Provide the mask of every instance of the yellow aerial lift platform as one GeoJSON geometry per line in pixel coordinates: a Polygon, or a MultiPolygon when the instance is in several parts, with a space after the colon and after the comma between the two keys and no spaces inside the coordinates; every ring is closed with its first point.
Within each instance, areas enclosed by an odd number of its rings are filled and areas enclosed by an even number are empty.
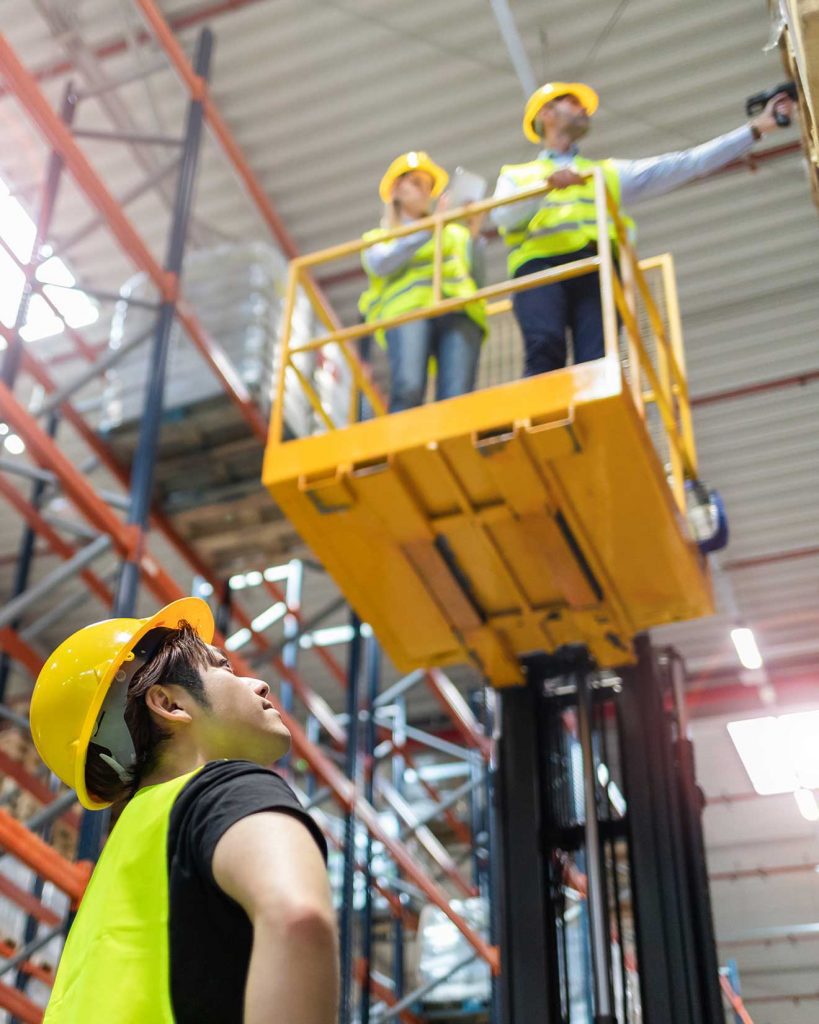
{"type": "MultiPolygon", "coordinates": [[[[347,345],[373,330],[372,324],[333,330],[304,346],[289,346],[289,322],[300,288],[312,298],[311,267],[361,250],[367,243],[355,242],[295,260],[291,266],[277,392],[263,470],[263,483],[360,615],[371,626],[399,670],[472,661],[495,687],[521,683],[520,656],[531,651],[551,651],[567,643],[585,643],[600,667],[632,661],[632,637],[648,627],[711,613],[712,599],[708,570],[685,519],[685,481],[697,476],[672,264],[669,256],[639,263],[597,171],[598,238],[607,239],[612,220],[619,235],[616,263],[610,243],[601,245],[598,256],[481,289],[490,302],[534,285],[584,273],[600,273],[607,355],[602,359],[389,415],[347,345]],[[331,343],[338,343],[354,377],[347,424],[337,425],[293,357],[331,343]],[[293,382],[304,389],[325,429],[309,437],[285,438],[283,428],[285,389],[293,382]],[[373,418],[354,423],[362,392],[373,410],[373,418]],[[622,354],[617,312],[625,328],[622,354]]],[[[440,296],[441,227],[465,212],[452,211],[392,232],[394,237],[429,225],[436,240],[435,296],[440,296]]],[[[382,321],[382,327],[462,308],[464,299],[437,299],[431,309],[382,321]]],[[[492,200],[467,207],[469,216],[498,204],[492,200]]],[[[489,312],[505,312],[510,303],[495,301],[489,312]]]]}

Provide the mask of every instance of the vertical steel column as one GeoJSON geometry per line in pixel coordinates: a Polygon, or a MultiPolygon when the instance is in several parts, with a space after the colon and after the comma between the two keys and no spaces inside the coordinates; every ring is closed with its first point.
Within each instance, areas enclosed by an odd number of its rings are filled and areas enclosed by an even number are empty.
{"type": "MultiPolygon", "coordinates": [[[[469,793],[470,829],[472,840],[471,862],[472,870],[472,882],[479,895],[488,900],[489,896],[489,834],[486,779],[488,767],[482,758],[479,762],[473,759],[469,764],[469,774],[474,787],[469,793]]],[[[472,711],[477,721],[484,725],[486,718],[486,689],[471,692],[469,700],[472,711]]]]}
{"type": "MultiPolygon", "coordinates": [[[[151,358],[151,372],[139,440],[132,467],[130,504],[127,521],[141,532],[146,529],[151,499],[155,460],[161,422],[165,376],[171,332],[176,311],[176,298],[163,300],[158,316],[155,340],[151,358]]],[[[171,230],[164,270],[178,278],[182,269],[204,118],[203,99],[194,99],[189,103],[183,150],[177,182],[171,230]]],[[[140,575],[140,560],[138,551],[123,563],[115,601],[115,615],[132,615],[136,604],[140,575]]],[[[214,34],[208,29],[203,29],[198,38],[194,63],[195,74],[204,81],[208,77],[214,34]]]]}
{"type": "MultiPolygon", "coordinates": [[[[64,163],[62,157],[56,150],[51,150],[41,206],[39,211],[32,251],[15,319],[14,331],[4,355],[0,378],[8,387],[13,389],[22,360],[24,345],[20,332],[27,320],[30,300],[33,290],[29,274],[34,275],[34,264],[39,261],[41,249],[49,233],[64,163]]],[[[65,86],[60,116],[65,126],[70,126],[76,113],[77,99],[73,84],[70,80],[65,86]]]]}
{"type": "Polygon", "coordinates": [[[573,675],[577,694],[578,730],[583,762],[586,873],[588,880],[587,903],[589,922],[595,1024],[616,1024],[611,982],[610,944],[607,907],[605,899],[604,872],[598,817],[596,768],[592,735],[592,703],[590,681],[592,669],[584,649],[573,675]]]}
{"type": "MultiPolygon", "coordinates": [[[[550,1017],[560,1022],[572,1013],[572,995],[568,947],[569,939],[565,921],[564,868],[554,854],[578,843],[577,828],[582,812],[575,782],[576,767],[573,753],[579,749],[579,741],[568,732],[563,715],[565,705],[547,692],[547,683],[555,679],[565,683],[577,663],[570,648],[551,655],[531,656],[525,660],[530,679],[538,681],[538,752],[540,775],[541,815],[539,840],[548,900],[544,919],[547,965],[552,977],[548,992],[550,1017]]],[[[582,962],[588,982],[588,1007],[592,1008],[591,971],[586,942],[581,947],[582,962]]],[[[584,927],[588,912],[584,904],[580,909],[584,927]]],[[[577,867],[586,862],[581,850],[577,855],[577,867]]]]}
{"type": "MultiPolygon", "coordinates": [[[[380,691],[381,661],[380,647],[375,637],[370,635],[366,644],[366,710],[367,714],[363,746],[364,798],[372,805],[374,798],[374,774],[376,766],[374,754],[376,743],[375,703],[380,691]]],[[[369,1024],[370,1020],[372,954],[373,941],[372,932],[372,889],[373,875],[372,868],[373,846],[372,834],[368,829],[366,842],[365,863],[364,907],[362,917],[362,944],[363,976],[361,986],[359,1024],[369,1024]]]]}
{"type": "MultiPolygon", "coordinates": [[[[308,741],[314,746],[318,746],[321,738],[321,731],[320,724],[314,715],[308,715],[305,726],[305,730],[308,741]]],[[[310,770],[307,775],[306,784],[306,791],[308,798],[312,798],[315,794],[317,790],[317,785],[315,773],[310,770]]]]}
{"type": "MultiPolygon", "coordinates": [[[[340,920],[340,967],[341,971],[340,1024],[353,1024],[353,1014],[354,925],[355,921],[354,892],[356,861],[356,822],[354,810],[350,809],[345,815],[343,875],[340,920]]],[[[357,782],[358,764],[359,683],[361,655],[361,621],[353,611],[351,621],[353,632],[349,648],[346,710],[347,714],[347,746],[345,764],[346,774],[355,787],[357,782]]]]}
{"type": "MultiPolygon", "coordinates": [[[[489,937],[492,944],[497,946],[501,942],[502,898],[501,886],[503,875],[501,858],[502,854],[497,813],[496,782],[498,774],[497,745],[493,744],[490,759],[485,768],[485,799],[488,861],[487,870],[487,897],[489,904],[489,937]]],[[[495,704],[495,692],[486,687],[482,703],[482,722],[486,736],[495,738],[496,727],[495,704]]],[[[503,1024],[502,986],[500,978],[493,972],[491,980],[490,1024],[503,1024]]]]}
{"type": "Polygon", "coordinates": [[[680,994],[680,1002],[687,1000],[689,1015],[692,1021],[700,1020],[703,997],[697,965],[701,958],[694,932],[692,916],[692,896],[687,875],[686,851],[681,806],[679,768],[672,736],[672,721],[667,709],[667,697],[673,695],[672,679],[667,658],[655,661],[657,668],[658,695],[660,700],[659,747],[662,768],[660,777],[663,787],[665,821],[664,830],[667,834],[667,877],[669,882],[668,907],[670,914],[679,922],[676,931],[679,950],[678,954],[685,977],[686,991],[680,994]]]}
{"type": "MultiPolygon", "coordinates": [[[[406,767],[405,758],[398,753],[405,746],[407,720],[406,697],[402,694],[395,698],[395,715],[393,723],[393,742],[395,750],[392,760],[392,783],[399,796],[403,796],[405,787],[404,774],[406,767]]],[[[392,971],[394,983],[394,994],[399,1001],[403,996],[405,991],[404,937],[404,925],[402,915],[398,914],[395,918],[393,928],[393,948],[392,971]]],[[[407,895],[399,891],[398,896],[399,903],[403,906],[408,900],[407,895]]],[[[400,868],[396,865],[396,876],[400,880],[400,868]]]]}
{"type": "Polygon", "coordinates": [[[502,970],[505,1019],[509,1024],[532,1021],[541,1024],[558,1024],[551,1011],[550,987],[556,984],[549,971],[547,920],[549,909],[545,866],[542,854],[541,782],[538,727],[541,680],[530,678],[526,686],[507,688],[499,695],[502,727],[499,748],[499,772],[496,810],[500,827],[503,880],[503,931],[501,937],[502,970]]]}
{"type": "MultiPolygon", "coordinates": [[[[29,275],[35,273],[35,263],[39,263],[42,247],[49,234],[64,164],[62,157],[56,150],[51,150],[30,259],[15,318],[14,332],[5,352],[0,378],[13,389],[21,362],[24,345],[20,332],[26,323],[33,289],[29,275]]],[[[36,538],[35,532],[28,524],[23,530],[13,586],[12,597],[21,595],[28,585],[36,538]]],[[[77,99],[72,81],[65,85],[61,107],[61,119],[69,127],[76,113],[77,99]]],[[[5,651],[0,656],[0,703],[4,700],[11,660],[5,651]]],[[[39,509],[45,488],[44,482],[38,479],[33,486],[29,501],[35,509],[39,509]]],[[[55,437],[60,414],[55,412],[48,417],[47,431],[51,439],[55,437]]],[[[15,621],[11,626],[16,629],[19,623],[15,621]]]]}
{"type": "Polygon", "coordinates": [[[645,1019],[673,1024],[690,1024],[687,987],[678,950],[679,922],[670,918],[668,907],[670,888],[667,877],[667,833],[664,816],[658,729],[661,723],[662,707],[655,676],[654,656],[646,637],[638,637],[635,642],[638,658],[637,666],[623,670],[623,689],[618,702],[621,756],[628,809],[629,853],[642,1008],[645,1019]]]}
{"type": "MultiPolygon", "coordinates": [[[[166,368],[171,334],[176,308],[175,298],[162,301],[157,321],[155,339],[150,362],[151,372],[137,447],[132,466],[129,509],[126,521],[140,532],[138,547],[122,565],[114,602],[113,615],[129,617],[135,613],[140,576],[140,558],[143,534],[147,526],[151,499],[155,461],[161,421],[166,368]]],[[[203,125],[203,102],[199,99],[192,99],[188,106],[184,143],[177,181],[171,229],[165,264],[165,270],[178,278],[182,269],[186,237],[193,200],[194,186],[203,125]]],[[[77,855],[79,860],[97,860],[108,818],[108,812],[86,811],[82,818],[77,855]]],[[[204,28],[196,41],[195,73],[203,79],[208,77],[213,44],[213,33],[204,28]]]]}
{"type": "Polygon", "coordinates": [[[723,1018],[716,951],[700,818],[703,801],[694,776],[693,751],[684,731],[686,726],[682,679],[675,676],[675,656],[665,662],[669,674],[665,677],[646,636],[636,638],[637,668],[623,673],[625,683],[620,703],[621,751],[627,800],[632,880],[643,1008],[646,1019],[662,1019],[685,1024],[721,1024],[723,1018]],[[664,701],[670,692],[676,704],[676,736],[664,701]]]}
{"type": "Polygon", "coordinates": [[[719,982],[719,967],[708,876],[708,872],[702,823],[702,813],[705,805],[704,796],[696,781],[696,776],[693,745],[688,735],[684,688],[684,670],[679,655],[673,652],[670,667],[677,718],[677,733],[675,748],[679,787],[680,818],[688,887],[687,905],[690,911],[696,956],[696,968],[699,977],[702,1019],[709,1024],[721,1024],[723,1017],[721,988],[719,982]]]}
{"type": "MultiPolygon", "coordinates": [[[[299,612],[301,607],[304,573],[302,561],[291,558],[285,590],[285,603],[288,609],[292,609],[294,613],[287,612],[283,621],[283,634],[285,642],[281,654],[283,664],[289,670],[296,671],[298,666],[299,640],[301,629],[299,621],[299,612]]],[[[285,678],[281,678],[279,686],[279,698],[282,708],[290,715],[293,711],[293,685],[285,678]]],[[[290,771],[291,757],[289,752],[282,760],[282,766],[286,771],[290,771]]]]}

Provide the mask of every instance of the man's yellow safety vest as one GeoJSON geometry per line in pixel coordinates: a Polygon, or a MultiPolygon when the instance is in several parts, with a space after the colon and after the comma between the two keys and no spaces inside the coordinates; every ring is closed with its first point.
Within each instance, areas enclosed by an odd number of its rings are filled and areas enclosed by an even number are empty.
{"type": "MultiPolygon", "coordinates": [[[[594,182],[590,177],[584,184],[548,192],[542,197],[539,209],[527,224],[513,228],[501,228],[500,232],[509,248],[508,259],[508,271],[510,278],[525,264],[531,260],[578,252],[597,241],[597,229],[594,182]]],[[[543,157],[525,164],[503,166],[501,173],[514,181],[520,189],[531,189],[543,184],[550,175],[567,165],[543,157]]],[[[620,185],[618,173],[612,160],[595,161],[576,156],[572,162],[572,167],[579,174],[589,174],[598,166],[602,168],[607,187],[618,207],[620,203],[620,185]]],[[[613,221],[609,216],[609,234],[616,242],[616,233],[613,221]]],[[[634,225],[630,218],[626,218],[628,225],[634,225]]]]}
{"type": "Polygon", "coordinates": [[[177,796],[195,772],[143,789],[128,803],[106,843],[67,938],[43,1024],[173,1024],[169,961],[168,836],[170,815],[177,796]]]}
{"type": "MultiPolygon", "coordinates": [[[[433,303],[433,275],[434,243],[431,238],[419,248],[405,265],[390,275],[379,277],[371,273],[364,258],[366,250],[362,253],[362,262],[369,278],[369,286],[359,299],[359,309],[366,322],[385,319],[405,312],[428,308],[433,303]]],[[[441,292],[443,298],[466,297],[478,290],[471,273],[470,260],[470,231],[461,224],[449,223],[443,228],[441,292]]],[[[486,313],[484,300],[467,303],[463,311],[486,331],[486,313]]],[[[378,228],[363,234],[365,240],[376,241],[387,233],[386,229],[378,228]]],[[[383,347],[386,343],[383,331],[377,329],[374,336],[383,347]]]]}

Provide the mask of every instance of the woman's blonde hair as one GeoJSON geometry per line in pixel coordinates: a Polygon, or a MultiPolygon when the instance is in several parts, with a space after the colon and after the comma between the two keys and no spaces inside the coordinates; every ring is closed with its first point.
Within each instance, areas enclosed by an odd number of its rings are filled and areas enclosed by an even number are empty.
{"type": "MultiPolygon", "coordinates": [[[[381,227],[386,230],[401,226],[400,211],[400,201],[394,198],[384,204],[383,212],[380,224],[381,227]]],[[[395,179],[394,186],[400,179],[406,175],[401,175],[395,179]]],[[[430,197],[430,203],[432,202],[430,197]]]]}
{"type": "Polygon", "coordinates": [[[395,200],[391,200],[384,204],[380,225],[383,229],[388,230],[400,226],[400,204],[395,200]]]}

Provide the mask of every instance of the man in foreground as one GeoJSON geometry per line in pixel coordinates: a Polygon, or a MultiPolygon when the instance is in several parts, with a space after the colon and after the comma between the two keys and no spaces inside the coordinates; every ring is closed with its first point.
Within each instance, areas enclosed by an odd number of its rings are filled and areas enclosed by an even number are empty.
{"type": "Polygon", "coordinates": [[[335,921],[325,867],[326,846],[322,835],[285,781],[267,767],[288,751],[291,736],[268,697],[268,683],[234,674],[227,656],[211,645],[215,625],[206,602],[191,598],[173,602],[149,619],[112,619],[83,628],[64,642],[47,661],[37,681],[31,704],[32,736],[43,760],[94,811],[124,800],[124,808],[104,848],[66,942],[43,1024],[335,1024],[338,987],[335,921]]]}

